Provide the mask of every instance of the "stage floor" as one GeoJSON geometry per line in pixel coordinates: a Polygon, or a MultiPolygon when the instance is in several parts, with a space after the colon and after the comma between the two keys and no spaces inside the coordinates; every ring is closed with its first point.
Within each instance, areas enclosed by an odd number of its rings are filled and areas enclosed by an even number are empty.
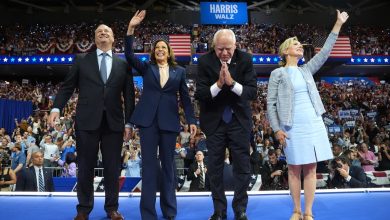
{"type": "MultiPolygon", "coordinates": [[[[353,220],[383,220],[390,219],[389,215],[390,189],[356,189],[358,190],[338,191],[317,191],[313,210],[316,220],[344,220],[348,219],[353,220]]],[[[49,195],[22,195],[15,193],[8,194],[0,193],[0,198],[1,210],[0,219],[41,220],[72,220],[76,212],[75,207],[77,200],[74,193],[54,193],[49,195]]],[[[280,192],[260,192],[260,194],[251,194],[249,200],[247,214],[250,220],[284,220],[289,219],[292,210],[292,202],[289,194],[285,190],[280,192]]],[[[180,193],[177,198],[178,204],[178,211],[177,220],[207,220],[213,211],[212,201],[210,195],[192,195],[188,193],[180,193]]],[[[135,220],[140,219],[139,206],[140,199],[139,194],[121,194],[119,211],[124,215],[127,220],[135,220]]],[[[90,220],[101,220],[105,219],[105,213],[103,209],[104,197],[98,195],[95,199],[95,205],[94,209],[90,215],[90,220]]],[[[233,220],[234,216],[231,206],[232,196],[228,195],[228,219],[233,220]]],[[[163,219],[159,206],[159,199],[156,205],[159,219],[163,219]]]]}

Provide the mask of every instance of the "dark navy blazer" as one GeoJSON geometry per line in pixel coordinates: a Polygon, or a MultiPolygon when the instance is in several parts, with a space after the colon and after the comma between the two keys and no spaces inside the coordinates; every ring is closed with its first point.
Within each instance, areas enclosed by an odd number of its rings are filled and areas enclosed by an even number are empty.
{"type": "Polygon", "coordinates": [[[139,101],[135,108],[130,120],[134,124],[143,127],[149,127],[153,122],[156,119],[160,129],[169,131],[178,132],[180,131],[180,124],[178,108],[178,91],[180,96],[180,101],[184,110],[186,119],[188,124],[195,124],[195,118],[193,112],[193,108],[191,104],[191,100],[189,96],[188,89],[185,79],[185,68],[178,66],[169,66],[169,78],[164,87],[161,89],[159,69],[157,65],[154,65],[148,62],[142,62],[135,56],[132,47],[134,39],[133,35],[125,37],[125,55],[128,63],[140,73],[143,77],[143,90],[139,101]]]}

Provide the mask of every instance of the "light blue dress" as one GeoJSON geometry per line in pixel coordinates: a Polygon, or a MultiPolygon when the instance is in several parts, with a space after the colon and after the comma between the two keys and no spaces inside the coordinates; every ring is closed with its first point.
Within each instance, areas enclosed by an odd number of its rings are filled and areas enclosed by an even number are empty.
{"type": "Polygon", "coordinates": [[[314,108],[309,95],[306,82],[305,81],[302,74],[297,67],[287,67],[286,70],[293,85],[294,89],[293,124],[289,130],[285,130],[288,136],[286,140],[286,146],[284,150],[286,155],[288,164],[297,165],[307,164],[332,159],[333,157],[330,144],[322,117],[317,115],[314,108]]]}

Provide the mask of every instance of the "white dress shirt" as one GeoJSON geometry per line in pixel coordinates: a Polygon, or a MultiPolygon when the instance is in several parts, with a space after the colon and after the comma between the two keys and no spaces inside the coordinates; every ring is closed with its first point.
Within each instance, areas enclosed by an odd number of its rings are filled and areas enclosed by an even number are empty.
{"type": "MultiPolygon", "coordinates": [[[[105,56],[106,61],[107,73],[107,79],[109,78],[112,67],[112,50],[110,50],[106,52],[107,54],[106,58],[105,56]]],[[[98,49],[96,51],[98,60],[99,70],[100,70],[101,63],[103,56],[100,54],[105,53],[102,50],[98,49]]]]}
{"type": "MultiPolygon", "coordinates": [[[[110,50],[106,52],[107,54],[106,58],[105,56],[106,61],[107,75],[107,79],[109,78],[112,68],[112,50],[110,50]]],[[[103,56],[100,54],[105,53],[102,50],[98,49],[96,50],[98,61],[99,71],[100,69],[101,63],[103,56]]],[[[57,108],[54,108],[50,111],[53,112],[58,112],[59,114],[60,110],[57,108]]]]}
{"type": "MultiPolygon", "coordinates": [[[[240,83],[236,82],[234,86],[234,87],[230,90],[239,96],[241,96],[243,90],[243,86],[240,83]]],[[[215,83],[210,87],[210,91],[212,95],[212,99],[213,98],[218,95],[218,94],[222,89],[219,88],[217,84],[217,82],[215,83]]],[[[230,59],[226,62],[229,64],[231,63],[231,59],[230,59]]],[[[222,64],[222,61],[221,62],[222,64]]]]}
{"type": "Polygon", "coordinates": [[[45,187],[45,183],[44,174],[43,168],[42,166],[40,167],[34,165],[34,167],[36,178],[36,183],[38,193],[39,191],[39,169],[41,169],[43,182],[43,186],[45,187]]]}

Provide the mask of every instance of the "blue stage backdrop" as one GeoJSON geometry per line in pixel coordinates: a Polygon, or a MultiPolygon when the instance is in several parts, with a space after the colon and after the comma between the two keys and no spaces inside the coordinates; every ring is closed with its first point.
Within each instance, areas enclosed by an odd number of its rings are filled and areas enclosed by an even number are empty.
{"type": "Polygon", "coordinates": [[[15,118],[18,119],[19,124],[21,119],[28,119],[29,116],[32,115],[32,102],[30,101],[18,101],[14,100],[0,99],[0,128],[5,128],[8,134],[12,134],[12,132],[15,128],[16,126],[15,122],[15,118]]]}
{"type": "Polygon", "coordinates": [[[201,24],[248,24],[247,5],[245,2],[200,2],[200,8],[201,24]]]}

